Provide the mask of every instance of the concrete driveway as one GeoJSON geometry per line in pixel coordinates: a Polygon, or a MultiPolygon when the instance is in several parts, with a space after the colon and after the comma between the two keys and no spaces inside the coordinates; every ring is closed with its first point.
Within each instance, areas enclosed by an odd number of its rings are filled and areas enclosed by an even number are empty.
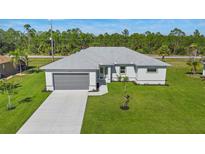
{"type": "Polygon", "coordinates": [[[58,90],[60,91],[55,91],[51,93],[51,94],[45,101],[22,127],[17,133],[20,134],[79,134],[80,132],[82,123],[88,95],[88,91],[82,90],[61,90],[63,91],[58,90]]]}

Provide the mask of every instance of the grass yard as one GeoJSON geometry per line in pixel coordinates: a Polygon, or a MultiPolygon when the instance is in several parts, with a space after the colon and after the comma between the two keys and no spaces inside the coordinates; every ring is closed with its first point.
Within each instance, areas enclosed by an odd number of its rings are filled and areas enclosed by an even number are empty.
{"type": "Polygon", "coordinates": [[[142,86],[131,83],[127,83],[128,91],[131,97],[129,104],[130,108],[127,112],[120,109],[123,99],[123,84],[118,82],[113,82],[108,85],[109,93],[103,96],[89,97],[88,100],[81,133],[108,134],[123,134],[130,133],[151,134],[158,133],[156,134],[172,133],[176,134],[193,133],[205,133],[205,81],[203,81],[199,78],[190,77],[185,73],[191,70],[186,64],[186,60],[172,59],[166,61],[173,65],[172,67],[168,68],[167,75],[167,82],[168,86],[142,86]]]}
{"type": "MultiPolygon", "coordinates": [[[[30,59],[29,62],[29,66],[38,67],[39,67],[52,62],[52,59],[50,58],[32,58],[34,59],[30,59]]],[[[54,59],[57,60],[59,59],[54,59]]]]}
{"type": "MultiPolygon", "coordinates": [[[[28,71],[25,71],[26,75],[19,77],[21,76],[16,76],[9,80],[19,84],[19,86],[16,90],[17,94],[16,94],[11,98],[12,103],[16,105],[16,109],[8,111],[6,108],[7,102],[7,96],[5,95],[0,94],[0,133],[16,133],[18,130],[24,123],[41,104],[48,96],[49,94],[50,93],[46,92],[41,91],[44,89],[45,85],[45,81],[44,72],[38,72],[28,73],[28,71]]],[[[34,67],[39,66],[39,67],[48,63],[51,62],[51,59],[31,59],[30,62],[30,66],[34,67]]]]}
{"type": "MultiPolygon", "coordinates": [[[[173,65],[173,66],[168,69],[167,74],[167,82],[168,86],[142,86],[131,83],[127,83],[128,91],[131,97],[129,105],[130,109],[127,111],[121,111],[120,106],[123,100],[123,84],[118,82],[114,82],[108,85],[109,93],[103,96],[89,97],[87,105],[82,128],[81,133],[101,133],[99,134],[108,133],[118,134],[125,133],[205,133],[205,81],[202,81],[198,76],[192,77],[186,74],[191,69],[186,66],[186,60],[174,59],[170,59],[166,61],[173,65]]],[[[17,93],[13,96],[11,101],[16,105],[16,109],[9,111],[6,110],[7,96],[0,94],[0,133],[16,133],[18,130],[24,123],[49,95],[49,92],[43,92],[45,85],[45,78],[43,72],[38,72],[26,71],[24,76],[16,76],[9,80],[19,84],[19,87],[16,89],[17,93]]],[[[51,59],[31,59],[30,64],[31,67],[39,67],[48,63],[51,62],[51,59]]]]}

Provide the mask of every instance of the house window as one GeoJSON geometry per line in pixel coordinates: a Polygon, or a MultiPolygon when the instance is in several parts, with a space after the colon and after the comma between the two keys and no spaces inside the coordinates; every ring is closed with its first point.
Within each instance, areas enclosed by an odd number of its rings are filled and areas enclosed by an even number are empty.
{"type": "Polygon", "coordinates": [[[120,72],[121,74],[125,74],[125,71],[126,67],[125,66],[121,66],[120,68],[120,72]]]}
{"type": "Polygon", "coordinates": [[[107,75],[108,73],[108,68],[106,67],[100,67],[100,74],[102,74],[107,75]]]}
{"type": "Polygon", "coordinates": [[[157,69],[155,68],[147,68],[147,72],[150,73],[156,73],[157,71],[157,69]]]}
{"type": "Polygon", "coordinates": [[[103,74],[104,72],[104,68],[102,67],[100,67],[100,73],[103,74]]]}
{"type": "Polygon", "coordinates": [[[108,73],[108,69],[109,68],[105,67],[105,75],[109,74],[108,73]]]}

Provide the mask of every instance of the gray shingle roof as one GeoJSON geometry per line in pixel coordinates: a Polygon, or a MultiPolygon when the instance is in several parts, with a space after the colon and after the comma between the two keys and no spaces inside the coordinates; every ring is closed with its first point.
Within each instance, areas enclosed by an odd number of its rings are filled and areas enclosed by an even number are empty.
{"type": "Polygon", "coordinates": [[[137,66],[170,66],[170,65],[154,58],[145,55],[132,50],[124,47],[89,47],[89,48],[81,50],[81,51],[57,61],[42,67],[42,69],[46,69],[44,70],[51,69],[98,69],[99,65],[104,65],[125,64],[134,64],[137,66]]]}

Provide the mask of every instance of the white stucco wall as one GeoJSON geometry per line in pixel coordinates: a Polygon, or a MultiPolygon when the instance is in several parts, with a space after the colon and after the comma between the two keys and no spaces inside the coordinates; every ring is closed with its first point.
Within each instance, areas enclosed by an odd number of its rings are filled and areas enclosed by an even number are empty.
{"type": "Polygon", "coordinates": [[[107,73],[108,72],[106,76],[105,77],[106,83],[110,83],[111,81],[111,69],[110,65],[107,69],[107,73]]]}
{"type": "Polygon", "coordinates": [[[90,79],[89,84],[89,91],[96,90],[96,72],[90,72],[89,75],[89,81],[90,79]]]}
{"type": "MultiPolygon", "coordinates": [[[[147,68],[136,68],[136,70],[134,66],[126,66],[126,71],[125,75],[128,76],[129,80],[130,81],[134,81],[138,84],[165,84],[166,78],[166,68],[157,68],[157,72],[147,72],[147,68]]],[[[108,73],[106,76],[106,82],[109,83],[111,82],[111,77],[113,81],[117,81],[117,75],[120,75],[120,66],[116,66],[114,67],[108,67],[108,73]]],[[[86,73],[84,72],[45,72],[46,84],[46,89],[50,91],[53,91],[53,73],[86,73]]],[[[96,90],[97,79],[96,72],[89,72],[89,91],[96,90]]],[[[205,68],[204,66],[203,75],[205,75],[205,68]]]]}
{"type": "Polygon", "coordinates": [[[46,84],[46,90],[49,91],[53,91],[53,79],[52,72],[45,72],[46,84]]]}
{"type": "MultiPolygon", "coordinates": [[[[84,72],[45,72],[46,86],[46,90],[51,91],[55,90],[54,89],[53,82],[53,73],[86,73],[84,72]]],[[[96,90],[96,72],[89,72],[89,90],[96,90]]]]}
{"type": "MultiPolygon", "coordinates": [[[[135,67],[133,66],[126,66],[125,69],[125,74],[121,74],[121,76],[127,76],[129,79],[129,81],[135,81],[136,80],[136,76],[135,67]]],[[[116,77],[120,75],[120,66],[114,66],[112,70],[112,79],[113,81],[117,81],[119,79],[116,77]]]]}
{"type": "Polygon", "coordinates": [[[126,76],[128,76],[130,82],[131,81],[135,81],[136,79],[136,74],[135,67],[133,66],[126,66],[126,76]]]}
{"type": "Polygon", "coordinates": [[[203,72],[203,76],[205,76],[205,65],[204,63],[203,72]]]}
{"type": "Polygon", "coordinates": [[[137,71],[137,78],[136,83],[141,84],[163,84],[161,85],[165,84],[166,78],[166,68],[157,68],[157,72],[147,72],[147,68],[138,68],[137,71]]]}
{"type": "Polygon", "coordinates": [[[113,81],[117,81],[117,77],[120,73],[120,66],[113,66],[111,70],[112,72],[112,79],[113,81]]]}

